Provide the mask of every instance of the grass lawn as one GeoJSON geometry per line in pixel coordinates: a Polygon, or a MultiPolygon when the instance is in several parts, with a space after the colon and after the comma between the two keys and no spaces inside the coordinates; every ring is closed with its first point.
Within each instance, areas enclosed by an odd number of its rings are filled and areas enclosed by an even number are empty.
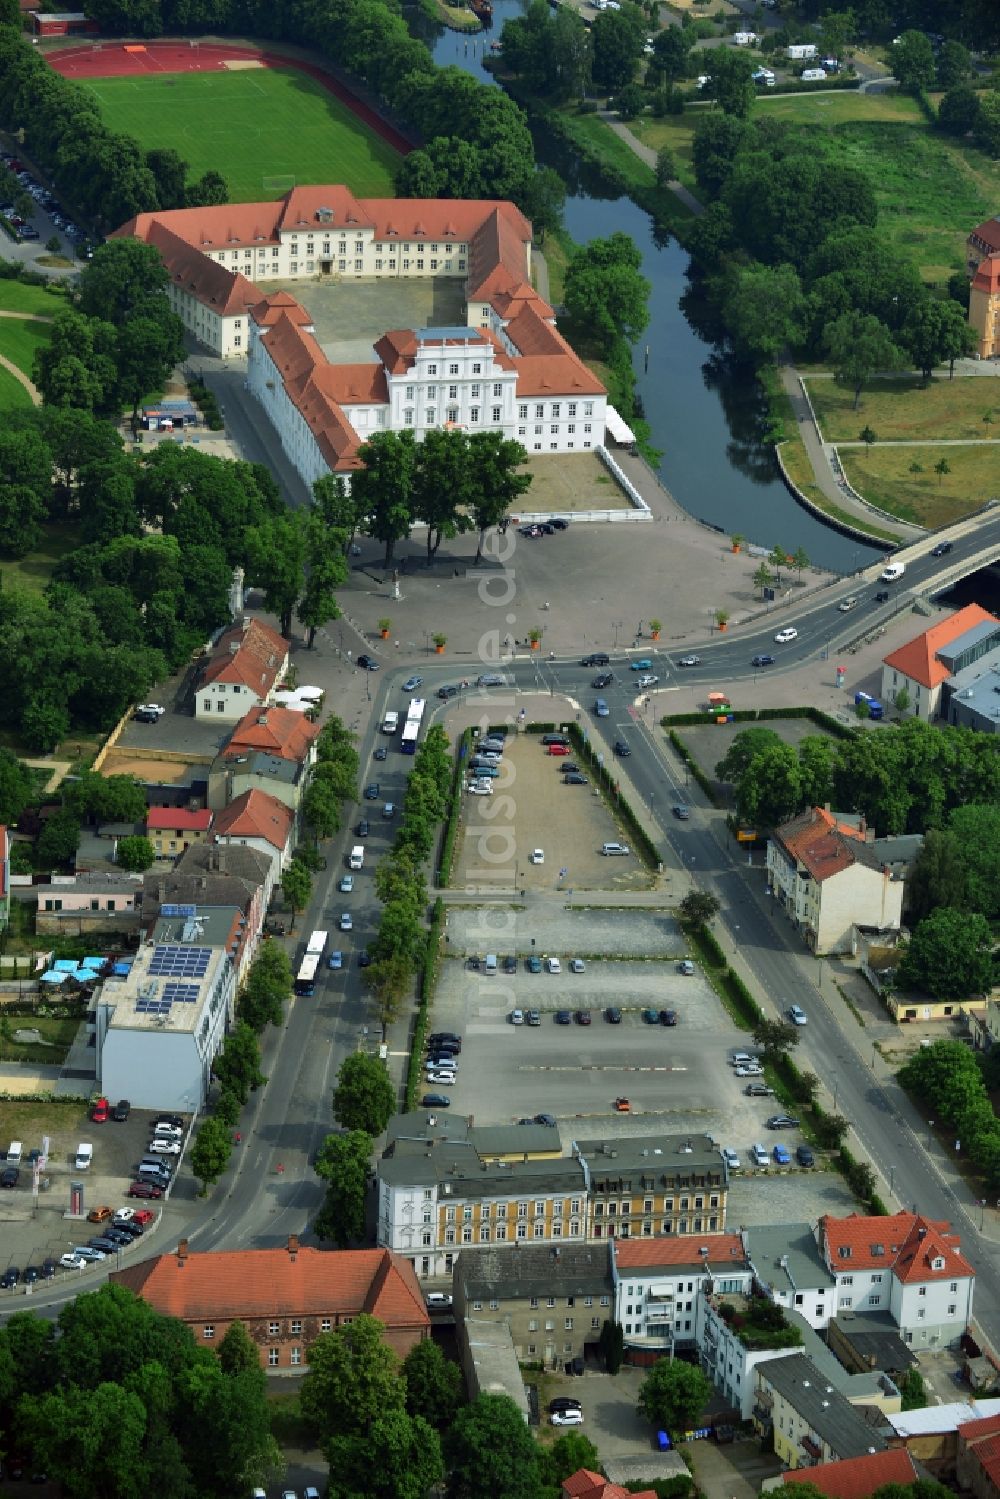
{"type": "Polygon", "coordinates": [[[30,408],[32,404],[29,394],[6,368],[0,367],[0,412],[17,408],[30,408]]]}
{"type": "Polygon", "coordinates": [[[50,335],[46,324],[17,318],[1,318],[0,323],[0,352],[31,379],[35,352],[38,348],[47,343],[50,335]]]}
{"type": "MultiPolygon", "coordinates": [[[[808,380],[808,391],[827,442],[855,441],[866,424],[872,428],[880,441],[1000,439],[1000,378],[976,378],[936,379],[925,389],[917,378],[896,378],[874,381],[862,394],[858,408],[855,412],[853,392],[837,385],[832,379],[808,380]]],[[[1000,487],[1000,448],[993,450],[997,456],[997,487],[1000,487]]]]}
{"type": "MultiPolygon", "coordinates": [[[[80,1130],[87,1122],[88,1108],[77,1100],[47,1100],[27,1099],[23,1101],[7,1100],[0,1102],[0,1134],[9,1140],[20,1139],[29,1150],[47,1133],[51,1136],[80,1130]]],[[[30,1017],[11,1017],[12,1025],[18,1023],[28,1025],[32,1023],[30,1017]]]]}
{"type": "Polygon", "coordinates": [[[108,128],[134,136],[144,148],[174,147],[189,164],[191,177],[199,177],[208,169],[218,170],[226,179],[233,202],[273,199],[293,184],[343,182],[359,196],[391,197],[398,154],[312,78],[296,69],[260,69],[92,80],[79,84],[95,93],[108,128]]]}
{"type": "Polygon", "coordinates": [[[41,316],[53,317],[68,305],[67,299],[44,288],[8,279],[0,279],[0,310],[12,311],[41,316]]]}
{"type": "Polygon", "coordinates": [[[0,1055],[4,1061],[53,1065],[62,1063],[74,1040],[81,1022],[80,1018],[71,1018],[14,1016],[9,1018],[11,1033],[21,1030],[37,1031],[41,1035],[43,1044],[10,1042],[0,1044],[0,1055]]]}
{"type": "Polygon", "coordinates": [[[839,451],[845,472],[854,489],[870,502],[901,518],[932,529],[949,524],[976,510],[997,493],[1000,468],[1000,446],[922,446],[890,447],[876,444],[870,449],[845,447],[839,451]],[[943,456],[951,471],[940,477],[934,472],[934,466],[943,456]],[[914,463],[920,464],[921,472],[910,472],[914,463]]]}
{"type": "MultiPolygon", "coordinates": [[[[19,587],[31,593],[42,593],[50,580],[53,569],[63,556],[79,547],[80,543],[78,530],[70,525],[63,527],[51,525],[45,528],[39,549],[29,553],[23,558],[5,563],[0,569],[0,590],[5,591],[19,587]]],[[[7,374],[0,369],[0,375],[7,374]]]]}

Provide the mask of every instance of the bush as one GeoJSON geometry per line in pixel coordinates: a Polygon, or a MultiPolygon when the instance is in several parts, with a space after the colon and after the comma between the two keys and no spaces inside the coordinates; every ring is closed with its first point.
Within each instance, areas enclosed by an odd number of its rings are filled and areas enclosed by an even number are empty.
{"type": "Polygon", "coordinates": [[[450,804],[441,841],[436,882],[439,888],[447,888],[450,884],[453,869],[454,853],[460,821],[462,797],[463,750],[468,753],[472,744],[472,729],[466,729],[456,748],[455,763],[450,798],[450,804]]]}

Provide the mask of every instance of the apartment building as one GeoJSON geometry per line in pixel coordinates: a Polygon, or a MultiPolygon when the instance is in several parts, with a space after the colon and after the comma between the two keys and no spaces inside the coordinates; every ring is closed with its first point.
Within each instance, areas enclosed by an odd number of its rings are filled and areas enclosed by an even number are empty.
{"type": "Polygon", "coordinates": [[[649,1237],[666,1234],[701,1234],[721,1232],[725,1228],[728,1173],[717,1144],[707,1135],[678,1135],[573,1141],[572,1152],[585,1169],[588,1204],[587,1236],[594,1241],[617,1237],[649,1237]]]}
{"type": "Polygon", "coordinates": [[[609,1240],[611,1271],[614,1287],[614,1318],[623,1328],[628,1361],[643,1362],[645,1354],[654,1356],[696,1346],[697,1301],[700,1296],[716,1289],[721,1293],[749,1292],[755,1278],[740,1234],[712,1234],[708,1235],[647,1238],[615,1237],[609,1240]]]}
{"type": "Polygon", "coordinates": [[[478,1323],[500,1323],[508,1328],[519,1363],[541,1361],[547,1369],[595,1352],[604,1322],[612,1317],[612,1276],[607,1245],[519,1245],[515,1254],[495,1247],[459,1256],[453,1275],[453,1303],[457,1323],[473,1317],[478,1323]]]}
{"type": "Polygon", "coordinates": [[[904,882],[887,861],[872,834],[870,841],[863,823],[851,815],[835,814],[824,808],[810,807],[780,826],[768,842],[767,867],[769,886],[777,904],[799,932],[807,946],[817,954],[852,951],[855,930],[898,931],[901,924],[904,882]]]}

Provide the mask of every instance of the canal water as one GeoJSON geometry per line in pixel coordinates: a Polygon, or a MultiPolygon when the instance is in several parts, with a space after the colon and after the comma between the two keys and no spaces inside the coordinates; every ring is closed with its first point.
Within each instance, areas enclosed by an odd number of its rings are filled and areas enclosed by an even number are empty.
{"type": "MultiPolygon", "coordinates": [[[[652,219],[628,198],[611,191],[564,146],[535,134],[537,160],[558,170],[568,186],[564,222],[573,239],[581,244],[619,228],[630,235],[643,254],[643,272],[652,285],[649,326],[633,350],[633,363],[654,446],[662,452],[658,473],[674,497],[689,513],[730,533],[739,531],[755,544],[805,550],[812,562],[846,573],[865,564],[881,553],[825,525],[795,501],[779,477],[772,449],[760,439],[765,411],[762,390],[748,369],[736,363],[711,335],[710,318],[686,272],[690,258],[676,240],[657,237],[652,219]]],[[[459,66],[487,83],[493,80],[481,64],[506,19],[522,12],[522,0],[494,0],[493,30],[471,37],[435,27],[421,13],[407,12],[413,31],[427,41],[438,64],[459,66]]]]}

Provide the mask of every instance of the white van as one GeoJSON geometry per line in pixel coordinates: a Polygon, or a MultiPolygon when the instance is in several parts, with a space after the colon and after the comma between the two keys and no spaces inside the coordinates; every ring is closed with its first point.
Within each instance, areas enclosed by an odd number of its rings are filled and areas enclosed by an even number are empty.
{"type": "Polygon", "coordinates": [[[489,975],[495,975],[498,970],[498,962],[496,954],[486,954],[485,959],[485,972],[489,975]]]}
{"type": "Polygon", "coordinates": [[[8,1164],[19,1165],[22,1159],[23,1148],[21,1141],[17,1140],[11,1142],[6,1153],[6,1161],[8,1164]]]}
{"type": "Polygon", "coordinates": [[[364,863],[364,846],[359,844],[352,847],[349,856],[348,862],[350,870],[362,870],[364,863]]]}
{"type": "Polygon", "coordinates": [[[78,1144],[75,1159],[75,1169],[79,1171],[85,1170],[89,1168],[91,1164],[93,1156],[93,1144],[82,1142],[78,1144]]]}
{"type": "Polygon", "coordinates": [[[887,582],[893,582],[902,577],[905,571],[905,564],[901,562],[893,562],[886,566],[880,575],[880,581],[887,582]]]}
{"type": "Polygon", "coordinates": [[[801,75],[801,79],[808,82],[825,80],[827,76],[826,71],[822,68],[813,68],[811,69],[805,69],[801,75]]]}
{"type": "Polygon", "coordinates": [[[382,732],[389,735],[393,735],[397,732],[399,720],[399,714],[395,711],[386,711],[382,724],[382,732]]]}
{"type": "Polygon", "coordinates": [[[602,845],[601,852],[602,856],[628,856],[630,852],[629,847],[619,842],[606,842],[602,845]]]}

